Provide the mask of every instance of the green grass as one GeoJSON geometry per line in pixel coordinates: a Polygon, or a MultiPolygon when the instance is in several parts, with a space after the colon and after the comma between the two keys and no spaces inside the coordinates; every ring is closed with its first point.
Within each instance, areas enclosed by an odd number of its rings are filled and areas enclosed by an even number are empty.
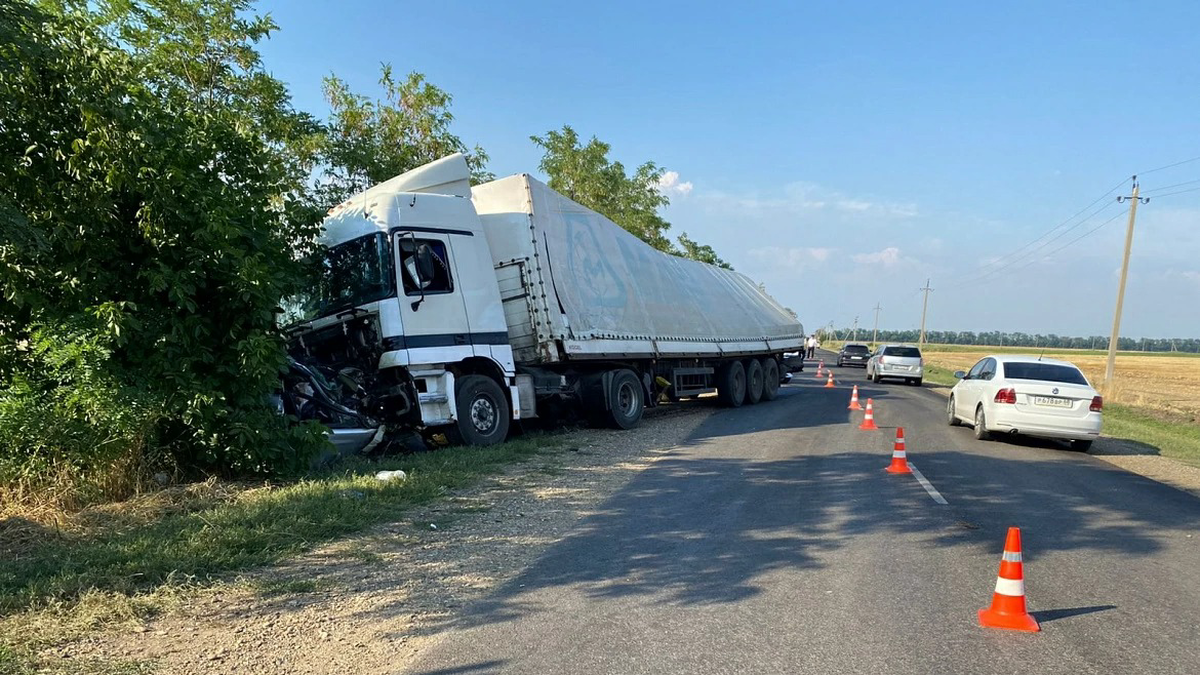
{"type": "Polygon", "coordinates": [[[1166,419],[1125,406],[1113,404],[1105,404],[1103,415],[1103,433],[1107,436],[1135,441],[1156,448],[1161,455],[1175,459],[1191,465],[1200,467],[1200,425],[1184,420],[1166,419]]]}
{"type": "Polygon", "coordinates": [[[925,382],[934,384],[952,386],[959,381],[954,376],[951,370],[942,367],[926,364],[924,367],[924,378],[925,382]]]}
{"type": "MultiPolygon", "coordinates": [[[[538,435],[484,448],[450,448],[380,461],[354,460],[288,484],[230,487],[192,503],[141,513],[123,513],[119,505],[101,518],[86,512],[78,518],[84,524],[64,533],[25,522],[0,522],[6,560],[0,567],[0,672],[34,672],[35,647],[78,636],[93,628],[142,619],[165,607],[176,590],[219,583],[235,573],[262,567],[322,544],[402,517],[408,508],[438,499],[512,463],[551,452],[560,444],[554,437],[538,435]],[[405,481],[381,482],[374,478],[375,471],[402,468],[408,475],[405,481]],[[36,624],[45,624],[46,629],[30,630],[36,624]]],[[[284,580],[257,589],[267,595],[317,591],[312,581],[284,580]]]]}

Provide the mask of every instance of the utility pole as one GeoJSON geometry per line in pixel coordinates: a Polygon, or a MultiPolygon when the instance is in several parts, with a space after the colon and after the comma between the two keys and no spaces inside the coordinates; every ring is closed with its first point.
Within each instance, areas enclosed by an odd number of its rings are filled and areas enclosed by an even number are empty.
{"type": "Polygon", "coordinates": [[[1150,199],[1139,197],[1139,185],[1136,175],[1132,177],[1132,193],[1131,197],[1118,196],[1118,202],[1128,200],[1130,204],[1130,209],[1117,297],[1112,330],[1108,351],[1106,367],[1105,382],[1106,387],[1111,386],[1114,376],[1115,358],[1119,340],[1119,333],[1132,241],[1137,207],[1139,203],[1147,203],[1150,199]]]}
{"type": "Polygon", "coordinates": [[[925,330],[928,298],[928,294],[935,289],[929,288],[930,282],[928,278],[925,287],[917,290],[924,291],[924,297],[921,324],[919,338],[919,346],[924,346],[925,340],[925,330]]]}
{"type": "Polygon", "coordinates": [[[877,337],[878,333],[878,325],[879,313],[882,309],[878,301],[876,307],[873,309],[875,313],[875,318],[873,334],[872,345],[873,349],[878,343],[877,337]]]}
{"type": "Polygon", "coordinates": [[[857,342],[857,338],[858,322],[859,317],[855,316],[854,320],[853,329],[853,333],[852,342],[857,342]]]}

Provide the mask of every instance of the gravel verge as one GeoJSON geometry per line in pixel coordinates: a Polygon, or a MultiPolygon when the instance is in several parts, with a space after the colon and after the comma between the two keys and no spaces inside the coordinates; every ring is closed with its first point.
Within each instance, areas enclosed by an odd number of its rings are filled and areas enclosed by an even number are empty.
{"type": "Polygon", "coordinates": [[[634,431],[581,430],[562,434],[566,450],[509,467],[506,471],[434,504],[414,509],[406,519],[322,547],[282,565],[204,592],[173,612],[134,629],[92,636],[45,655],[82,664],[96,661],[155,663],[158,672],[187,675],[227,673],[296,674],[397,673],[449,630],[461,608],[512,578],[633,477],[684,440],[716,409],[705,400],[648,411],[646,422],[634,431]]]}

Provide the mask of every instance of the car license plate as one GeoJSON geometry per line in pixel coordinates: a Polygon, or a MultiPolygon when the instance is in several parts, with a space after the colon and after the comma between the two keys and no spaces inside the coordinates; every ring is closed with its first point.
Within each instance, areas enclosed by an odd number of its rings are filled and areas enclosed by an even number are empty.
{"type": "Polygon", "coordinates": [[[850,359],[853,360],[861,360],[864,358],[860,356],[851,356],[850,359]]]}
{"type": "Polygon", "coordinates": [[[1067,408],[1072,407],[1073,403],[1071,399],[1043,396],[1033,396],[1033,404],[1038,405],[1067,408]]]}

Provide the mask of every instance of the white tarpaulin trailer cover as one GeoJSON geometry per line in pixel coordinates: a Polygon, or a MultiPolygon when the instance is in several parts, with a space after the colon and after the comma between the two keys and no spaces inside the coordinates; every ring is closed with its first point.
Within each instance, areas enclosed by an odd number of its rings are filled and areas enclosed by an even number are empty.
{"type": "Polygon", "coordinates": [[[540,359],[555,358],[544,349],[548,341],[561,340],[568,354],[592,355],[641,353],[702,355],[799,349],[804,329],[783,307],[743,274],[660,252],[601,215],[574,202],[524,173],[472,188],[472,198],[484,228],[503,290],[506,270],[516,265],[522,269],[519,286],[535,297],[523,301],[530,311],[506,312],[515,347],[520,350],[516,335],[527,334],[542,347],[540,359]]]}

